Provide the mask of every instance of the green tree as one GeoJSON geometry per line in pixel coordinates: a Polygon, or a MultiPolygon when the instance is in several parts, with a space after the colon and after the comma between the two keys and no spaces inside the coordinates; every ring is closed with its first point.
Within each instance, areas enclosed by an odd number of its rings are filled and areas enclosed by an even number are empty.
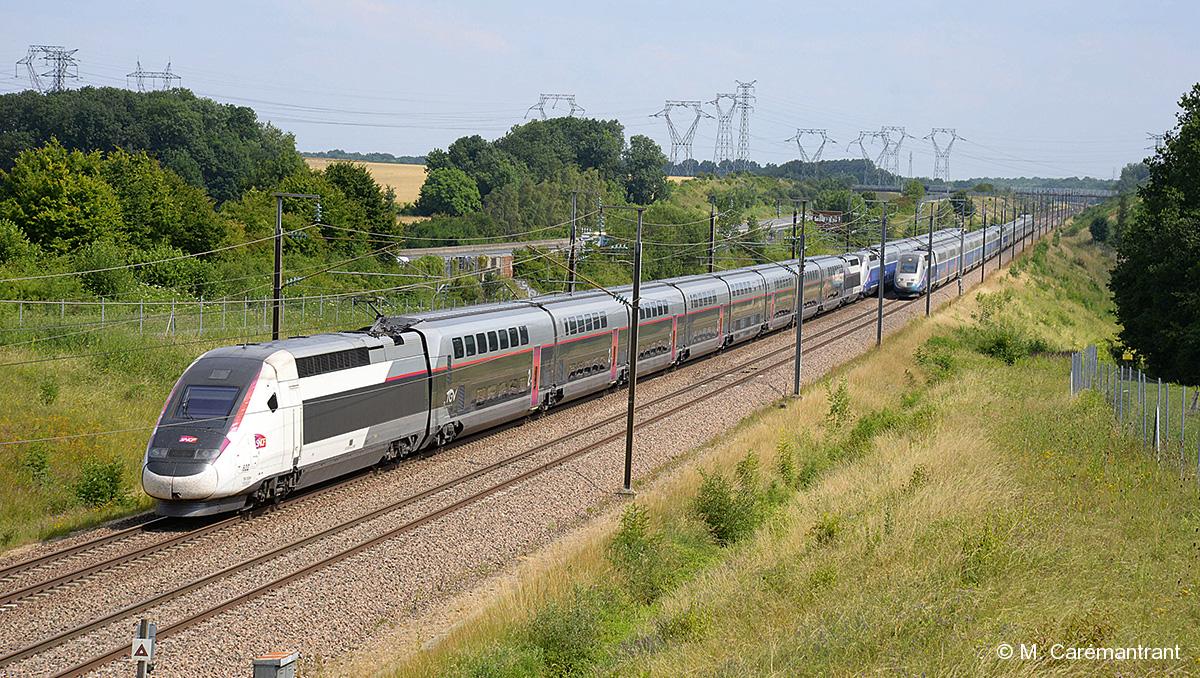
{"type": "Polygon", "coordinates": [[[67,149],[110,151],[120,148],[146,151],[193,186],[204,188],[220,203],[235,198],[252,187],[267,188],[304,166],[291,135],[257,120],[253,109],[219,103],[196,96],[186,89],[140,93],[112,87],[87,87],[45,95],[30,91],[0,96],[0,169],[11,168],[20,152],[42,146],[55,137],[67,149]]]}
{"type": "Polygon", "coordinates": [[[479,190],[474,180],[462,170],[454,167],[443,167],[429,171],[420,191],[416,206],[421,213],[427,215],[437,214],[462,215],[479,211],[482,206],[479,190]]]}
{"type": "Polygon", "coordinates": [[[359,205],[363,211],[371,232],[383,235],[392,235],[396,234],[395,221],[395,206],[364,165],[352,162],[335,162],[327,166],[322,173],[324,179],[340,190],[342,194],[359,205]]]}
{"type": "Polygon", "coordinates": [[[66,251],[101,238],[120,239],[124,237],[120,204],[116,194],[100,175],[101,155],[96,152],[86,154],[79,151],[68,151],[54,139],[45,147],[21,152],[10,172],[0,171],[0,218],[6,218],[17,224],[32,242],[61,251],[66,251]]]}
{"type": "Polygon", "coordinates": [[[1118,193],[1125,194],[1132,193],[1149,178],[1149,167],[1143,162],[1126,164],[1122,169],[1119,179],[1116,186],[1118,193]]]}
{"type": "Polygon", "coordinates": [[[959,190],[951,194],[951,203],[956,214],[964,218],[970,218],[975,212],[976,206],[969,192],[965,190],[959,190]]]}
{"type": "Polygon", "coordinates": [[[1095,216],[1089,225],[1089,231],[1094,241],[1099,242],[1107,242],[1110,234],[1110,226],[1108,218],[1102,215],[1095,216]]]}
{"type": "Polygon", "coordinates": [[[925,188],[923,182],[917,179],[909,179],[904,185],[902,190],[904,197],[909,198],[913,203],[923,200],[925,196],[925,188]]]}
{"type": "Polygon", "coordinates": [[[1200,96],[1200,84],[1196,84],[1181,99],[1176,128],[1168,133],[1160,150],[1148,161],[1149,179],[1139,190],[1142,204],[1118,245],[1118,260],[1110,282],[1121,326],[1120,339],[1143,357],[1151,371],[1162,378],[1191,385],[1200,385],[1200,277],[1200,96]]]}
{"type": "Polygon", "coordinates": [[[624,155],[626,197],[632,204],[650,204],[667,196],[669,188],[663,168],[667,160],[660,147],[649,137],[642,135],[635,135],[630,140],[630,144],[624,155]]]}

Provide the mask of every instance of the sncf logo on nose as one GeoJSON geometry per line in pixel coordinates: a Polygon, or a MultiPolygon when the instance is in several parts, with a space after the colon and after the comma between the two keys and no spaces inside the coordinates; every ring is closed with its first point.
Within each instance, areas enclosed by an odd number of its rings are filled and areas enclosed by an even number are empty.
{"type": "Polygon", "coordinates": [[[191,435],[185,435],[187,434],[179,436],[179,442],[193,444],[198,442],[198,437],[191,435]]]}
{"type": "Polygon", "coordinates": [[[267,447],[267,439],[265,435],[259,434],[255,434],[254,438],[255,442],[255,448],[260,449],[267,447]]]}

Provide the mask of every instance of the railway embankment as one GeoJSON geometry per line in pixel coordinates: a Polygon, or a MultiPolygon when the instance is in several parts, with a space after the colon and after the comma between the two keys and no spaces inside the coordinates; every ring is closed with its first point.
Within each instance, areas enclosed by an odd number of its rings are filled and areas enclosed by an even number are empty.
{"type": "MultiPolygon", "coordinates": [[[[1105,286],[1109,256],[1081,233],[1049,237],[1005,274],[991,279],[976,292],[895,334],[888,342],[808,388],[801,399],[758,411],[726,435],[658,475],[622,508],[533,557],[506,583],[458,602],[465,618],[435,642],[383,649],[392,662],[383,675],[712,674],[1001,673],[1190,672],[1198,666],[1197,479],[1154,462],[1118,432],[1102,399],[1068,394],[1068,361],[1045,353],[1102,342],[1116,332],[1105,286]]],[[[371,655],[334,668],[379,668],[379,647],[371,655]]]]}

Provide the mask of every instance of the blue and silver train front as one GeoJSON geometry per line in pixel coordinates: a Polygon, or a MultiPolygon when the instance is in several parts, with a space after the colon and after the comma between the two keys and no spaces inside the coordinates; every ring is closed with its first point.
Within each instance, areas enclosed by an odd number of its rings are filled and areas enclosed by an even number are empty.
{"type": "Polygon", "coordinates": [[[172,390],[148,444],[142,472],[142,485],[148,495],[157,499],[159,514],[198,516],[239,509],[246,503],[246,496],[230,496],[225,487],[232,478],[233,468],[225,469],[218,463],[235,436],[264,365],[257,359],[221,357],[201,357],[188,368],[172,390]]]}
{"type": "Polygon", "coordinates": [[[924,291],[927,277],[926,254],[922,252],[909,252],[901,255],[897,263],[893,284],[895,290],[899,296],[917,296],[924,291]]]}

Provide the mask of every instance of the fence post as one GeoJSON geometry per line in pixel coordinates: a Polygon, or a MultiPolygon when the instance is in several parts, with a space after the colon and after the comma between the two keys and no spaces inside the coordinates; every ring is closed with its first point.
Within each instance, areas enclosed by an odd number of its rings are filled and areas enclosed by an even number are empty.
{"type": "Polygon", "coordinates": [[[102,315],[101,320],[101,324],[104,324],[106,321],[105,304],[105,300],[102,296],[100,300],[102,315]]]}
{"type": "Polygon", "coordinates": [[[1138,405],[1140,410],[1141,420],[1141,440],[1143,451],[1147,443],[1147,425],[1144,374],[1139,368],[1138,373],[1138,405]]]}
{"type": "Polygon", "coordinates": [[[1161,418],[1160,409],[1157,402],[1156,405],[1154,419],[1154,445],[1156,462],[1161,462],[1161,448],[1160,444],[1161,440],[1160,436],[1161,432],[1161,418]]]}
{"type": "Polygon", "coordinates": [[[198,336],[202,336],[203,332],[203,308],[204,304],[203,300],[203,296],[201,296],[199,302],[199,325],[198,336]]]}
{"type": "Polygon", "coordinates": [[[171,333],[172,338],[175,334],[176,301],[173,297],[171,305],[171,309],[169,321],[169,326],[171,333]]]}
{"type": "Polygon", "coordinates": [[[62,299],[61,302],[60,319],[65,319],[65,299],[62,299]]]}
{"type": "Polygon", "coordinates": [[[139,336],[143,335],[144,319],[144,299],[139,300],[139,336]]]}
{"type": "Polygon", "coordinates": [[[223,298],[221,304],[222,302],[222,322],[221,324],[222,330],[226,329],[227,304],[228,304],[227,298],[223,298]]]}
{"type": "Polygon", "coordinates": [[[23,326],[23,301],[19,301],[19,326],[23,326]]]}

